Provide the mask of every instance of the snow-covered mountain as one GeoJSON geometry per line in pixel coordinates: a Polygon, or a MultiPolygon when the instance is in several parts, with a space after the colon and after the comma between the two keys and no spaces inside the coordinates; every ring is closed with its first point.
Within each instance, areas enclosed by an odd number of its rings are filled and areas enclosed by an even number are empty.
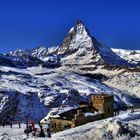
{"type": "Polygon", "coordinates": [[[26,55],[30,55],[31,56],[42,60],[46,57],[51,54],[55,51],[56,48],[57,50],[57,47],[51,47],[49,48],[45,46],[41,46],[31,49],[20,50],[16,50],[12,52],[12,51],[6,55],[8,55],[18,57],[23,57],[26,53],[26,55]]]}
{"type": "Polygon", "coordinates": [[[106,46],[102,44],[93,37],[91,37],[87,29],[84,24],[80,21],[78,19],[75,26],[71,28],[69,32],[66,37],[65,37],[63,42],[57,50],[56,48],[56,53],[62,56],[62,61],[63,59],[64,64],[69,65],[87,65],[94,66],[106,64],[118,66],[127,66],[128,64],[125,60],[121,58],[116,54],[109,48],[106,46]]]}
{"type": "Polygon", "coordinates": [[[131,106],[136,106],[140,105],[140,87],[139,83],[140,79],[139,68],[134,67],[134,71],[128,71],[126,67],[130,66],[129,62],[134,63],[137,61],[136,65],[139,65],[139,60],[136,60],[139,56],[139,51],[134,52],[130,55],[135,61],[130,61],[129,56],[128,51],[118,50],[112,50],[104,45],[103,45],[93,37],[91,37],[86,27],[81,21],[77,21],[76,25],[73,27],[71,29],[60,46],[48,48],[45,46],[38,47],[33,49],[19,50],[5,54],[0,54],[0,118],[10,117],[16,120],[25,120],[27,116],[29,120],[30,118],[36,121],[40,120],[48,114],[52,109],[57,107],[59,109],[64,102],[66,107],[67,106],[73,107],[78,106],[80,101],[85,102],[89,102],[89,94],[96,94],[104,92],[104,93],[113,94],[115,95],[114,107],[131,106]],[[106,69],[106,65],[122,67],[119,69],[116,67],[113,69],[106,69]],[[67,96],[71,96],[71,100],[67,101],[67,96]],[[50,67],[50,65],[56,66],[58,67],[50,67]]]}
{"type": "Polygon", "coordinates": [[[48,64],[49,57],[50,59],[50,54],[51,56],[51,63],[54,67],[54,65],[58,66],[60,64],[60,60],[61,60],[59,56],[57,55],[53,55],[53,52],[58,48],[56,47],[52,47],[48,48],[45,46],[41,46],[33,49],[17,50],[14,51],[6,54],[1,54],[0,61],[2,62],[1,65],[5,66],[7,65],[15,67],[25,68],[33,66],[39,66],[40,64],[46,66],[46,67],[48,66],[49,68],[50,64],[49,62],[48,64]],[[5,60],[5,62],[2,61],[5,60]]]}
{"type": "Polygon", "coordinates": [[[140,67],[140,50],[131,50],[117,49],[111,49],[122,58],[129,62],[130,63],[134,64],[138,64],[140,67]]]}
{"type": "MultiPolygon", "coordinates": [[[[64,40],[60,46],[56,47],[47,48],[46,46],[41,46],[33,49],[17,50],[13,52],[11,52],[7,54],[8,56],[17,57],[22,57],[25,61],[27,57],[29,62],[31,57],[36,58],[41,60],[42,61],[46,61],[48,60],[48,56],[53,55],[58,56],[62,58],[61,63],[62,61],[62,65],[73,66],[79,66],[79,68],[96,68],[100,65],[123,66],[133,66],[128,63],[127,59],[121,57],[116,53],[113,51],[108,47],[99,42],[96,38],[91,36],[88,31],[86,27],[82,22],[78,20],[74,26],[70,30],[64,40]]],[[[131,62],[133,61],[128,61],[131,62]]]]}

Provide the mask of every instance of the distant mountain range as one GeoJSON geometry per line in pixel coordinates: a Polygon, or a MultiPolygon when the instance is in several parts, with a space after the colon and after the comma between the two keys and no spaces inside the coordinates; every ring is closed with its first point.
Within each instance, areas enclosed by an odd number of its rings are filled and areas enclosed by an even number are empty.
{"type": "MultiPolygon", "coordinates": [[[[73,66],[77,66],[80,68],[86,67],[88,68],[90,67],[95,68],[102,65],[120,66],[124,66],[131,67],[135,65],[132,65],[132,64],[134,60],[128,62],[125,58],[120,57],[121,54],[117,54],[114,52],[108,47],[100,43],[95,37],[91,37],[87,29],[84,24],[80,21],[78,20],[74,26],[70,30],[64,39],[64,40],[60,46],[48,48],[45,46],[38,47],[33,49],[17,50],[13,52],[8,53],[4,55],[0,54],[0,59],[1,65],[6,65],[23,67],[34,66],[41,64],[47,65],[47,61],[48,61],[51,55],[52,61],[56,61],[57,57],[56,56],[57,56],[62,59],[61,60],[62,65],[73,66]],[[56,57],[52,58],[54,55],[56,57]]],[[[136,50],[134,54],[135,55],[140,55],[136,50]]],[[[55,62],[51,64],[55,65],[55,62]]],[[[61,63],[57,61],[56,63],[61,63]]],[[[139,60],[137,63],[139,64],[139,60]]]]}

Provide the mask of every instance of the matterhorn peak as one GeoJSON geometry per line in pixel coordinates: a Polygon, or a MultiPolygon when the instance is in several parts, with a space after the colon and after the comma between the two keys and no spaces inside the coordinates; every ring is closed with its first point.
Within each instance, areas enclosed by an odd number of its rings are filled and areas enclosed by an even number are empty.
{"type": "Polygon", "coordinates": [[[66,37],[65,37],[63,42],[57,50],[56,49],[57,54],[61,55],[64,61],[67,65],[86,65],[95,64],[95,63],[99,65],[99,64],[103,64],[120,65],[126,65],[126,62],[117,55],[109,48],[104,45],[97,40],[96,41],[95,37],[91,37],[88,31],[88,30],[81,20],[77,20],[75,25],[71,28],[66,37]]]}
{"type": "Polygon", "coordinates": [[[95,65],[94,66],[105,64],[118,65],[126,65],[126,62],[112,51],[112,50],[101,43],[94,37],[91,37],[88,31],[88,30],[81,20],[77,19],[76,23],[70,30],[64,39],[62,43],[59,47],[55,49],[53,48],[49,48],[49,49],[45,46],[40,46],[36,48],[29,50],[24,50],[22,51],[18,50],[13,53],[10,53],[10,55],[23,57],[30,56],[41,60],[42,61],[46,60],[46,57],[51,54],[58,55],[60,55],[62,59],[61,59],[63,64],[66,65],[70,65],[77,66],[77,65],[81,66],[83,65],[87,67],[87,65],[91,67],[91,66],[95,65]]]}
{"type": "MultiPolygon", "coordinates": [[[[95,48],[93,46],[92,38],[89,34],[87,29],[81,20],[77,20],[75,25],[71,28],[60,47],[57,49],[57,53],[63,57],[65,57],[65,60],[70,58],[68,57],[71,56],[71,60],[70,63],[77,64],[82,64],[86,62],[84,61],[83,60],[89,59],[87,60],[88,62],[86,63],[90,63],[92,61],[93,53],[95,54],[96,52],[95,48]]],[[[67,63],[69,61],[68,59],[67,63]]]]}
{"type": "Polygon", "coordinates": [[[77,19],[76,22],[77,26],[79,24],[83,24],[83,22],[79,19],[77,19]]]}
{"type": "Polygon", "coordinates": [[[76,34],[89,34],[88,30],[84,24],[79,18],[77,21],[76,19],[76,22],[74,26],[70,29],[69,34],[73,35],[72,36],[76,34]]]}
{"type": "Polygon", "coordinates": [[[87,46],[88,48],[88,46],[92,47],[91,45],[87,45],[90,44],[91,44],[92,40],[92,39],[89,34],[86,27],[85,26],[81,20],[77,20],[75,25],[71,28],[67,35],[64,39],[63,43],[61,45],[58,49],[58,54],[67,55],[73,53],[81,48],[83,48],[87,46]],[[85,44],[85,43],[89,43],[86,45],[85,44]]]}
{"type": "Polygon", "coordinates": [[[88,30],[86,26],[83,21],[82,21],[79,19],[77,19],[74,26],[75,28],[81,26],[85,28],[85,30],[88,30]]]}

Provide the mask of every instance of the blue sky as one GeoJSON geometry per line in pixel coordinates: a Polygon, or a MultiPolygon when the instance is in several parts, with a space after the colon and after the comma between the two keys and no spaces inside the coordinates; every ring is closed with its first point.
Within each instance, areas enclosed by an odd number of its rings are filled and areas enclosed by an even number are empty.
{"type": "Polygon", "coordinates": [[[8,52],[17,49],[33,48],[41,45],[45,45],[49,47],[59,45],[69,30],[75,23],[76,19],[81,19],[88,28],[91,35],[96,37],[99,40],[108,46],[113,48],[136,49],[140,49],[140,2],[137,0],[83,0],[22,0],[0,0],[0,52],[8,52]]]}

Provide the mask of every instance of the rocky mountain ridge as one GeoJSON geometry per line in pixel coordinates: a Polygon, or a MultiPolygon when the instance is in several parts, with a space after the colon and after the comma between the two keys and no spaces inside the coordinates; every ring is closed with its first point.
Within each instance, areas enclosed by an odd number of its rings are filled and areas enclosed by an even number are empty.
{"type": "Polygon", "coordinates": [[[91,37],[88,30],[84,24],[80,21],[78,20],[74,26],[70,30],[61,45],[57,47],[54,47],[48,48],[45,46],[38,47],[33,49],[17,50],[13,52],[6,54],[6,56],[17,57],[15,58],[17,61],[22,58],[27,61],[27,60],[30,61],[30,59],[36,59],[36,61],[41,60],[39,63],[43,63],[47,61],[49,56],[52,55],[56,55],[60,57],[61,57],[62,66],[63,65],[71,66],[88,67],[93,67],[95,68],[102,65],[121,66],[125,66],[129,67],[132,66],[132,65],[115,53],[112,50],[95,39],[95,37],[91,37]]]}
{"type": "Polygon", "coordinates": [[[63,43],[57,48],[55,52],[60,55],[62,56],[64,62],[69,65],[91,65],[96,64],[94,65],[99,65],[106,64],[106,63],[110,65],[117,65],[128,66],[128,64],[125,60],[121,58],[116,54],[109,48],[104,45],[103,45],[93,37],[91,37],[88,30],[84,24],[80,21],[77,21],[75,26],[71,28],[69,32],[65,38],[64,39],[63,43]]]}

